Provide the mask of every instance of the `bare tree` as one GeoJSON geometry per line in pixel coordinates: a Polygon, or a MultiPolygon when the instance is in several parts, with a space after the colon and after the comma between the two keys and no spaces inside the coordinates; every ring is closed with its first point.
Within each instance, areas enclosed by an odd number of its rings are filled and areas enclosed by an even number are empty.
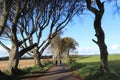
{"type": "Polygon", "coordinates": [[[19,61],[19,58],[27,52],[34,48],[35,50],[35,54],[37,54],[37,61],[39,65],[40,61],[40,57],[44,51],[50,43],[52,39],[57,33],[59,31],[63,29],[69,22],[75,14],[82,10],[83,6],[77,6],[82,3],[81,2],[77,0],[72,1],[64,0],[53,0],[49,2],[48,0],[38,1],[40,0],[16,0],[18,1],[13,1],[10,11],[9,15],[4,33],[6,35],[2,35],[5,37],[7,36],[10,40],[11,44],[11,48],[8,48],[1,40],[0,44],[10,53],[9,58],[9,71],[12,73],[16,73],[19,61]],[[44,41],[40,43],[40,41],[42,34],[43,30],[47,27],[49,28],[48,36],[44,41]],[[32,40],[34,38],[33,36],[36,31],[36,41],[32,40]],[[28,42],[27,42],[28,40],[30,44],[28,47],[28,42]],[[29,24],[32,22],[31,27],[29,24]],[[38,46],[35,48],[33,47],[38,46]],[[31,13],[30,14],[30,15],[27,14],[31,13]],[[47,3],[44,2],[46,1],[47,3]],[[30,18],[30,22],[29,20],[30,18]],[[20,36],[21,34],[21,38],[20,36]]]}
{"type": "MultiPolygon", "coordinates": [[[[49,3],[48,1],[48,4],[43,3],[46,5],[42,11],[42,12],[41,14],[41,10],[42,9],[38,8],[38,12],[35,13],[37,13],[35,20],[37,21],[32,20],[36,23],[34,24],[39,26],[37,26],[38,31],[37,29],[36,33],[37,43],[38,46],[31,51],[34,52],[34,56],[36,64],[39,65],[40,65],[40,57],[44,51],[48,46],[50,43],[52,39],[57,33],[59,31],[63,29],[69,22],[76,13],[78,13],[81,8],[84,8],[81,6],[77,6],[80,2],[76,0],[72,1],[62,0],[54,0],[49,3]],[[40,42],[40,40],[42,36],[43,31],[47,28],[45,27],[49,28],[48,37],[46,39],[45,38],[43,42],[40,42]]],[[[32,41],[30,40],[30,42],[34,42],[32,41]]]]}
{"type": "Polygon", "coordinates": [[[39,54],[41,55],[46,48],[47,46],[48,48],[48,46],[51,42],[51,41],[58,33],[60,31],[70,22],[73,16],[79,12],[82,12],[82,8],[83,10],[84,6],[77,6],[82,3],[81,2],[81,1],[76,0],[72,1],[64,0],[54,0],[56,1],[53,0],[51,4],[52,10],[51,21],[50,26],[50,30],[47,42],[40,50],[39,54]]]}
{"type": "MultiPolygon", "coordinates": [[[[37,30],[35,32],[36,34],[35,35],[30,38],[29,37],[28,43],[29,41],[29,45],[32,45],[35,41],[37,44],[36,48],[35,48],[28,52],[29,54],[32,53],[34,54],[31,56],[33,56],[35,61],[35,65],[41,65],[40,62],[41,61],[37,59],[40,59],[38,55],[39,50],[40,46],[42,46],[43,45],[45,41],[41,44],[40,45],[40,40],[42,36],[42,34],[45,28],[49,25],[51,13],[51,10],[49,10],[49,6],[48,6],[50,2],[46,0],[44,0],[39,3],[42,4],[34,8],[33,12],[31,13],[29,17],[31,18],[32,26],[35,27],[33,28],[37,30]],[[36,38],[36,39],[34,42],[33,39],[36,38]]],[[[28,37],[27,33],[29,32],[22,33],[21,31],[22,38],[24,39],[25,33],[28,37]]],[[[24,48],[28,46],[26,41],[22,46],[24,48]]],[[[33,30],[32,28],[31,30],[33,30]]]]}
{"type": "Polygon", "coordinates": [[[94,42],[99,46],[100,52],[100,56],[101,62],[100,67],[103,72],[108,72],[109,71],[108,66],[108,54],[107,47],[105,43],[105,35],[101,25],[101,21],[104,13],[104,2],[102,2],[99,0],[93,0],[95,1],[91,0],[86,0],[86,2],[88,10],[89,10],[94,13],[95,17],[94,24],[94,28],[96,33],[95,36],[96,36],[98,41],[95,41],[93,38],[93,42],[94,42]],[[94,3],[97,7],[94,7],[93,5],[93,1],[94,3]]]}
{"type": "Polygon", "coordinates": [[[16,73],[18,70],[17,66],[18,68],[19,59],[24,53],[30,50],[36,46],[36,44],[34,44],[30,46],[23,49],[18,48],[26,41],[26,40],[30,38],[33,33],[33,32],[32,30],[30,34],[29,32],[29,36],[25,39],[20,41],[19,39],[18,41],[19,33],[18,35],[19,31],[18,29],[21,27],[18,25],[18,23],[21,19],[21,18],[27,14],[29,12],[31,12],[29,11],[33,9],[30,7],[31,1],[27,0],[26,1],[18,0],[16,2],[15,0],[12,6],[12,8],[10,12],[8,22],[6,26],[6,28],[4,32],[3,37],[6,36],[8,37],[6,38],[9,38],[11,42],[11,48],[8,48],[4,43],[3,44],[1,40],[0,43],[8,52],[9,54],[9,64],[8,69],[10,73],[16,73]]]}

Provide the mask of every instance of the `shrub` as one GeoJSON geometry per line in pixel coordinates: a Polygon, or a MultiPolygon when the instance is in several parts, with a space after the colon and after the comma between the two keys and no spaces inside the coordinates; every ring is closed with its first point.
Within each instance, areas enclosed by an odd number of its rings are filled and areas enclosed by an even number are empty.
{"type": "Polygon", "coordinates": [[[41,66],[35,65],[37,66],[27,67],[22,70],[28,73],[39,72],[45,71],[44,70],[41,66]]]}
{"type": "Polygon", "coordinates": [[[85,66],[86,65],[84,65],[81,63],[74,62],[76,61],[71,59],[67,61],[67,63],[70,67],[72,70],[76,70],[85,66]]]}

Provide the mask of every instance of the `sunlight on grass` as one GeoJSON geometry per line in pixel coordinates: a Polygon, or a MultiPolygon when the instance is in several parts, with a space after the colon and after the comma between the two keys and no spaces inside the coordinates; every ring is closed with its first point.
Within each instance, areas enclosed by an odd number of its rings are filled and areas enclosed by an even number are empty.
{"type": "MultiPolygon", "coordinates": [[[[88,56],[75,58],[76,61],[79,62],[83,63],[88,62],[100,62],[100,56],[98,55],[94,55],[96,56],[88,56]]],[[[109,55],[108,58],[109,61],[118,60],[120,60],[120,55],[109,55]]]]}
{"type": "Polygon", "coordinates": [[[102,73],[100,70],[100,66],[99,68],[100,64],[100,57],[99,55],[96,55],[92,56],[84,56],[72,57],[72,59],[77,63],[71,64],[72,63],[68,64],[72,66],[71,68],[75,68],[74,69],[78,74],[84,78],[86,79],[84,80],[120,80],[117,78],[120,78],[120,66],[119,68],[120,64],[120,55],[109,55],[108,58],[108,64],[110,69],[110,73],[108,74],[102,73]],[[78,65],[85,65],[80,67],[81,68],[75,67],[78,65]],[[117,76],[119,77],[116,77],[117,76]]]}
{"type": "Polygon", "coordinates": [[[99,56],[85,56],[87,57],[82,57],[76,58],[76,61],[80,63],[83,63],[88,62],[86,63],[91,62],[99,62],[100,60],[99,56]]]}
{"type": "Polygon", "coordinates": [[[118,54],[114,55],[109,55],[108,60],[111,61],[116,60],[120,60],[120,55],[116,55],[118,54]]]}

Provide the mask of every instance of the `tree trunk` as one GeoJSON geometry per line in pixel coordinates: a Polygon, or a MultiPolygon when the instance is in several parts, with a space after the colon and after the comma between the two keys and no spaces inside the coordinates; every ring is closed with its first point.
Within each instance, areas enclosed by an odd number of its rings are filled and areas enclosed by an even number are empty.
{"type": "Polygon", "coordinates": [[[39,56],[36,52],[34,55],[34,61],[35,65],[42,66],[40,59],[40,54],[39,56]]]}
{"type": "Polygon", "coordinates": [[[40,65],[41,63],[41,57],[44,51],[49,45],[51,40],[47,42],[42,48],[38,54],[39,56],[40,65]]]}
{"type": "Polygon", "coordinates": [[[110,71],[108,69],[108,54],[107,47],[105,43],[105,35],[103,30],[102,29],[101,25],[101,21],[103,14],[104,13],[98,12],[100,13],[96,14],[95,15],[94,28],[96,33],[95,37],[96,36],[98,41],[97,42],[93,40],[95,42],[98,44],[100,51],[100,56],[101,62],[100,67],[102,71],[106,72],[110,71]]]}
{"type": "MultiPolygon", "coordinates": [[[[101,25],[101,21],[103,14],[103,12],[98,12],[100,13],[96,14],[95,15],[94,28],[96,33],[95,37],[96,36],[98,40],[96,43],[98,44],[100,51],[100,56],[101,62],[100,67],[102,71],[106,72],[110,71],[108,69],[108,54],[107,47],[105,43],[105,35],[103,30],[102,29],[101,25]]],[[[93,39],[93,41],[94,41],[94,40],[93,39]]]]}
{"type": "Polygon", "coordinates": [[[69,49],[67,52],[67,57],[70,58],[69,53],[69,49]]]}
{"type": "Polygon", "coordinates": [[[98,45],[100,50],[100,56],[101,62],[100,67],[102,71],[106,73],[107,72],[109,71],[108,66],[108,56],[107,47],[105,43],[101,41],[97,43],[99,44],[98,45]]]}
{"type": "Polygon", "coordinates": [[[3,14],[0,19],[0,37],[3,32],[5,28],[6,22],[7,22],[8,12],[3,12],[3,14]]]}
{"type": "Polygon", "coordinates": [[[19,61],[18,52],[18,48],[16,44],[13,42],[12,41],[12,45],[9,57],[9,64],[8,69],[11,74],[15,74],[18,70],[18,66],[17,68],[19,61]]]}
{"type": "Polygon", "coordinates": [[[101,26],[101,23],[102,17],[104,13],[104,2],[99,1],[101,0],[96,0],[96,4],[98,8],[99,9],[92,7],[92,0],[86,0],[87,6],[88,9],[95,14],[94,27],[96,33],[95,36],[96,36],[98,41],[93,40],[98,46],[100,50],[100,56],[101,62],[100,67],[102,71],[106,73],[107,72],[109,72],[108,65],[108,54],[107,47],[105,43],[105,35],[103,30],[101,26]]]}

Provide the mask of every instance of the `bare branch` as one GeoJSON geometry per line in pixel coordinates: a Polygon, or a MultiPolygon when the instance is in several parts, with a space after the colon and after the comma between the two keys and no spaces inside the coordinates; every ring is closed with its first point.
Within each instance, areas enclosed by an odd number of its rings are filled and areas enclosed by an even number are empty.
{"type": "Polygon", "coordinates": [[[10,48],[9,48],[0,41],[0,45],[4,48],[9,52],[10,50],[10,48]]]}
{"type": "Polygon", "coordinates": [[[92,0],[86,0],[86,4],[88,9],[94,13],[97,14],[98,12],[98,10],[90,5],[92,5],[92,0]]]}
{"type": "Polygon", "coordinates": [[[20,57],[24,55],[27,51],[29,51],[35,47],[36,46],[38,45],[36,43],[26,48],[22,49],[19,53],[20,57]]]}
{"type": "Polygon", "coordinates": [[[91,40],[97,44],[99,43],[93,39],[91,40]]]}

